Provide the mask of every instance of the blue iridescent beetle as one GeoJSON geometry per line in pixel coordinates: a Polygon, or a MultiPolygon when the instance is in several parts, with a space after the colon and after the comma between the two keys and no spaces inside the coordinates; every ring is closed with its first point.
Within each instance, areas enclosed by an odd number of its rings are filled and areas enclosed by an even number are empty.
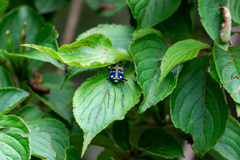
{"type": "Polygon", "coordinates": [[[124,67],[120,64],[115,64],[111,66],[110,73],[110,77],[106,79],[108,80],[112,80],[113,83],[118,83],[122,80],[128,81],[127,80],[123,78],[124,74],[124,72],[128,67],[124,69],[124,67]]]}
{"type": "MultiPolygon", "coordinates": [[[[117,64],[112,65],[110,69],[109,68],[110,72],[110,77],[105,80],[110,80],[114,83],[118,83],[122,81],[121,80],[127,81],[128,80],[124,78],[124,72],[127,68],[131,67],[134,70],[131,66],[127,66],[124,70],[124,68],[126,65],[126,63],[124,67],[120,64],[119,63],[117,64]]],[[[108,94],[108,104],[109,106],[110,93],[108,85],[107,84],[108,94]]],[[[122,95],[122,106],[124,106],[123,103],[123,97],[126,85],[126,82],[125,84],[122,95]]]]}

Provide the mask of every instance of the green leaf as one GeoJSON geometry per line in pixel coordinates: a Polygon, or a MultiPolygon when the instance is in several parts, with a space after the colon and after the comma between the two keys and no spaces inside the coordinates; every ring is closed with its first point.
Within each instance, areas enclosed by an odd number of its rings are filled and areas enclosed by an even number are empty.
{"type": "Polygon", "coordinates": [[[215,63],[213,59],[214,58],[210,58],[209,62],[210,64],[210,74],[215,81],[219,83],[220,83],[220,81],[217,71],[215,63]]]}
{"type": "Polygon", "coordinates": [[[36,51],[27,52],[23,54],[15,54],[9,53],[4,50],[0,50],[1,54],[2,52],[3,54],[8,56],[8,57],[17,59],[18,58],[25,58],[23,57],[28,58],[38,60],[51,63],[60,69],[64,70],[65,69],[63,64],[58,60],[46,54],[36,51]]]}
{"type": "Polygon", "coordinates": [[[215,160],[227,160],[222,156],[218,153],[218,152],[213,149],[207,152],[207,153],[213,157],[214,157],[215,160]]]}
{"type": "Polygon", "coordinates": [[[171,96],[170,104],[171,110],[171,118],[176,128],[181,128],[184,132],[192,134],[194,142],[195,142],[192,148],[197,154],[202,156],[214,146],[224,133],[228,116],[228,109],[223,92],[220,88],[219,84],[209,75],[208,70],[208,56],[206,55],[194,59],[184,64],[184,66],[179,76],[178,84],[171,96]]]}
{"type": "Polygon", "coordinates": [[[160,30],[164,35],[165,38],[167,38],[173,43],[177,42],[177,41],[186,39],[193,38],[193,27],[195,12],[195,0],[191,0],[187,1],[186,0],[182,1],[180,6],[177,10],[177,11],[172,14],[171,17],[168,18],[162,22],[157,25],[156,27],[160,29],[160,30]]]}
{"type": "Polygon", "coordinates": [[[34,0],[34,4],[36,7],[39,13],[42,14],[53,12],[63,7],[68,1],[66,0],[49,0],[51,1],[47,0],[34,0]]]}
{"type": "Polygon", "coordinates": [[[219,6],[226,6],[228,0],[210,0],[212,1],[206,0],[198,0],[198,5],[199,13],[201,18],[202,24],[209,35],[214,41],[218,46],[225,50],[227,50],[227,49],[230,44],[229,42],[227,43],[222,43],[220,39],[220,31],[222,27],[223,19],[221,14],[219,10],[219,6]]]}
{"type": "Polygon", "coordinates": [[[18,88],[8,87],[6,88],[0,88],[0,115],[2,115],[6,114],[11,110],[14,108],[29,96],[29,93],[25,91],[18,88]]]}
{"type": "Polygon", "coordinates": [[[88,68],[96,68],[109,66],[109,65],[117,63],[124,60],[132,62],[133,60],[126,50],[122,49],[121,48],[117,50],[113,48],[110,39],[105,36],[101,34],[92,34],[73,43],[69,45],[64,45],[60,48],[58,52],[57,52],[50,48],[31,44],[25,44],[21,46],[23,46],[30,47],[36,49],[41,52],[45,53],[67,64],[79,67],[88,68]]]}
{"type": "Polygon", "coordinates": [[[38,106],[34,105],[29,105],[25,106],[16,112],[15,115],[16,115],[22,118],[24,121],[29,122],[42,118],[44,115],[44,114],[40,108],[38,106]]]}
{"type": "Polygon", "coordinates": [[[25,133],[30,133],[30,131],[28,127],[22,119],[13,115],[7,115],[9,116],[4,116],[0,118],[0,128],[10,128],[12,127],[17,128],[21,130],[25,133]]]}
{"type": "Polygon", "coordinates": [[[126,119],[119,121],[115,121],[113,124],[112,131],[112,135],[115,142],[121,149],[126,150],[130,149],[129,132],[129,125],[127,120],[126,119]]]}
{"type": "MultiPolygon", "coordinates": [[[[44,159],[51,160],[55,160],[56,158],[56,154],[51,144],[51,136],[46,132],[42,132],[39,127],[31,125],[29,125],[29,127],[31,130],[30,134],[24,136],[28,136],[30,138],[31,154],[36,157],[38,157],[44,159]]],[[[53,136],[56,137],[57,134],[53,136]]]]}
{"type": "Polygon", "coordinates": [[[58,50],[58,44],[56,39],[57,39],[59,35],[58,35],[57,31],[56,31],[54,26],[50,24],[45,24],[45,26],[41,28],[37,34],[35,39],[35,43],[38,45],[41,45],[52,48],[53,49],[56,51],[58,50]]]}
{"type": "Polygon", "coordinates": [[[214,147],[214,149],[220,153],[221,155],[227,159],[235,160],[239,160],[240,158],[240,125],[237,120],[230,116],[229,117],[227,124],[227,127],[225,132],[221,139],[217,143],[214,147]]]}
{"type": "Polygon", "coordinates": [[[0,66],[0,88],[7,87],[13,87],[14,86],[10,76],[8,70],[7,70],[4,68],[0,66]]]}
{"type": "Polygon", "coordinates": [[[0,43],[0,49],[8,49],[7,44],[7,38],[6,31],[9,30],[11,38],[14,51],[14,53],[18,53],[19,52],[20,38],[24,22],[27,22],[26,31],[26,38],[25,42],[31,44],[35,43],[35,38],[40,28],[44,26],[44,22],[43,18],[32,9],[29,7],[25,6],[21,6],[13,10],[7,14],[5,16],[2,20],[0,24],[0,41],[3,43],[0,43]]]}
{"type": "Polygon", "coordinates": [[[240,24],[240,5],[239,1],[235,0],[231,0],[230,2],[229,0],[229,8],[231,15],[232,19],[237,23],[240,24]]]}
{"type": "Polygon", "coordinates": [[[165,158],[174,158],[178,157],[179,158],[183,158],[184,156],[182,147],[179,142],[175,139],[173,135],[169,133],[166,133],[164,129],[158,128],[152,128],[145,130],[141,135],[138,142],[138,149],[139,149],[148,153],[151,154],[165,158]]]}
{"type": "Polygon", "coordinates": [[[30,158],[30,141],[29,137],[24,137],[21,135],[13,133],[0,133],[0,145],[1,143],[0,151],[0,155],[2,160],[12,159],[13,160],[29,160],[30,158]]]}
{"type": "Polygon", "coordinates": [[[128,110],[129,110],[139,101],[140,93],[140,89],[135,81],[133,80],[134,76],[134,72],[128,69],[123,76],[129,81],[123,83],[113,84],[110,80],[110,82],[105,79],[109,77],[109,71],[105,70],[97,75],[94,79],[88,80],[83,83],[76,91],[73,100],[74,111],[74,116],[77,122],[84,131],[84,143],[83,145],[82,156],[91,140],[95,135],[106,127],[115,120],[119,120],[123,119],[128,110]],[[109,90],[110,96],[108,93],[108,86],[110,86],[109,90]],[[124,85],[125,87],[124,95],[123,93],[124,85]],[[109,99],[109,105],[107,104],[109,99]]]}
{"type": "Polygon", "coordinates": [[[77,67],[94,68],[104,67],[120,62],[118,61],[126,60],[132,62],[133,60],[130,56],[126,51],[127,50],[121,49],[121,48],[117,50],[113,48],[110,39],[105,36],[101,34],[92,34],[73,43],[69,45],[63,45],[59,50],[59,54],[62,58],[64,62],[70,65],[79,66],[77,67]]]}
{"type": "Polygon", "coordinates": [[[94,9],[94,11],[102,16],[103,16],[107,17],[112,15],[116,13],[121,10],[121,9],[127,5],[126,0],[116,0],[118,1],[114,0],[84,0],[93,11],[94,9]]]}
{"type": "Polygon", "coordinates": [[[28,44],[24,44],[20,45],[23,46],[33,48],[41,52],[49,55],[54,58],[59,59],[57,60],[64,61],[62,59],[57,52],[53,49],[49,47],[45,47],[40,45],[28,44]]]}
{"type": "Polygon", "coordinates": [[[177,9],[179,6],[181,2],[181,0],[127,0],[128,3],[134,18],[137,20],[138,24],[138,28],[146,28],[151,27],[164,20],[171,16],[177,9]]]}
{"type": "MultiPolygon", "coordinates": [[[[138,113],[142,113],[148,108],[156,104],[170,94],[176,86],[177,82],[177,75],[178,69],[172,70],[166,77],[161,84],[156,93],[155,92],[157,88],[158,81],[161,73],[160,68],[161,61],[164,53],[166,52],[168,47],[161,36],[161,33],[154,29],[141,29],[133,34],[134,40],[130,46],[130,51],[132,55],[135,60],[134,62],[136,70],[138,82],[142,89],[144,95],[144,99],[140,106],[138,113]]],[[[180,68],[182,67],[177,67],[180,68]]]]}
{"type": "Polygon", "coordinates": [[[79,155],[76,148],[74,147],[68,147],[70,148],[66,148],[65,151],[65,160],[80,160],[79,155]]]}
{"type": "Polygon", "coordinates": [[[101,146],[107,149],[111,150],[115,149],[115,147],[114,143],[109,136],[107,132],[103,131],[102,131],[96,135],[92,140],[91,143],[92,145],[96,145],[101,146]]]}
{"type": "MultiPolygon", "coordinates": [[[[113,141],[111,139],[107,133],[103,130],[94,137],[91,142],[91,145],[95,145],[103,147],[110,150],[115,150],[116,148],[113,141]]],[[[82,150],[83,143],[84,141],[83,137],[84,133],[81,133],[77,134],[71,134],[70,137],[70,144],[78,149],[79,152],[83,151],[82,150]]]]}
{"type": "Polygon", "coordinates": [[[64,158],[64,152],[65,148],[69,147],[69,137],[68,132],[64,125],[59,121],[54,119],[41,119],[31,122],[31,125],[35,125],[40,128],[41,133],[42,132],[46,132],[49,133],[52,139],[51,140],[51,144],[53,149],[56,153],[57,157],[57,160],[65,159],[64,158]]]}
{"type": "Polygon", "coordinates": [[[78,74],[83,72],[94,71],[98,70],[98,68],[83,68],[74,66],[70,66],[70,64],[67,69],[67,71],[64,81],[62,85],[62,87],[74,76],[78,74]]]}
{"type": "Polygon", "coordinates": [[[163,79],[164,79],[171,70],[171,69],[180,64],[190,60],[196,57],[201,49],[210,48],[211,46],[207,44],[191,39],[187,39],[189,40],[180,41],[176,43],[168,49],[162,60],[161,65],[161,76],[159,80],[157,88],[158,88],[163,79]]]}
{"type": "Polygon", "coordinates": [[[42,95],[32,92],[35,96],[47,106],[64,119],[70,124],[73,116],[72,113],[72,107],[68,105],[71,104],[72,99],[74,92],[72,88],[71,89],[72,83],[68,82],[62,89],[61,91],[60,87],[64,80],[64,77],[61,75],[57,73],[51,72],[47,72],[43,74],[43,79],[45,80],[41,83],[41,87],[49,88],[50,89],[50,93],[48,94],[42,95]]]}
{"type": "Polygon", "coordinates": [[[236,103],[236,109],[237,115],[239,118],[240,114],[240,104],[236,103]]]}
{"type": "Polygon", "coordinates": [[[235,102],[240,103],[240,61],[239,63],[240,57],[239,53],[240,51],[240,47],[229,47],[228,51],[223,50],[219,47],[216,45],[215,44],[214,50],[214,54],[213,54],[216,67],[220,80],[226,90],[228,91],[235,102]]]}
{"type": "Polygon", "coordinates": [[[118,48],[122,48],[126,50],[130,49],[129,48],[129,44],[130,44],[132,40],[132,36],[130,35],[134,32],[134,28],[130,26],[121,25],[111,24],[101,24],[96,27],[89,30],[83,33],[78,36],[77,40],[79,40],[88,36],[95,33],[99,33],[104,35],[109,38],[112,43],[113,48],[117,49],[118,48]]]}
{"type": "Polygon", "coordinates": [[[115,160],[118,160],[119,158],[112,152],[106,149],[102,151],[98,156],[97,160],[113,160],[111,159],[115,160]]]}
{"type": "Polygon", "coordinates": [[[9,4],[9,0],[1,0],[0,3],[0,16],[1,18],[4,14],[9,4]]]}
{"type": "MultiPolygon", "coordinates": [[[[55,50],[56,51],[58,51],[58,45],[56,40],[58,36],[58,34],[56,30],[55,31],[55,27],[50,24],[46,24],[45,26],[40,29],[36,36],[35,40],[35,44],[51,48],[55,50]]],[[[25,57],[39,60],[45,62],[49,62],[56,66],[57,67],[63,70],[65,69],[63,64],[58,60],[44,53],[35,50],[33,51],[27,52],[22,55],[25,56],[25,57]]],[[[33,62],[35,65],[31,67],[30,65],[29,67],[32,72],[32,68],[36,68],[36,61],[35,63],[33,62]]],[[[32,60],[28,62],[31,64],[32,60]]]]}

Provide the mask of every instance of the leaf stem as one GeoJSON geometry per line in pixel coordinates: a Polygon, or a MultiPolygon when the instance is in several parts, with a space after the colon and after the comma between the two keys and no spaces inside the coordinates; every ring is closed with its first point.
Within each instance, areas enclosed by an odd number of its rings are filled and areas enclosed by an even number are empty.
{"type": "Polygon", "coordinates": [[[19,54],[23,54],[25,50],[25,47],[20,45],[23,44],[24,44],[26,39],[26,28],[27,22],[24,22],[23,27],[21,32],[20,41],[19,54]]]}
{"type": "Polygon", "coordinates": [[[10,36],[10,32],[8,29],[6,32],[7,38],[7,42],[8,52],[13,53],[14,51],[11,38],[10,36]]]}

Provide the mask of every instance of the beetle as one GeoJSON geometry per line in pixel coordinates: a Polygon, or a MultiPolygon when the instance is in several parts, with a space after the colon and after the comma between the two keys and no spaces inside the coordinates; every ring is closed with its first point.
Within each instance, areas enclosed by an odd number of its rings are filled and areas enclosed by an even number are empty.
{"type": "MultiPolygon", "coordinates": [[[[108,70],[110,70],[110,74],[109,78],[105,79],[107,80],[111,80],[114,84],[116,84],[122,81],[122,80],[126,81],[128,80],[124,78],[124,71],[128,68],[130,67],[134,70],[131,66],[126,66],[128,67],[124,68],[126,65],[125,63],[124,67],[119,63],[112,65],[110,69],[108,70]]],[[[109,105],[110,93],[108,85],[107,84],[108,94],[108,107],[109,105]]],[[[126,82],[125,84],[122,95],[122,107],[123,105],[123,97],[126,85],[126,82]]]]}
{"type": "Polygon", "coordinates": [[[128,67],[125,69],[124,68],[121,64],[115,64],[111,66],[110,73],[110,77],[106,79],[109,80],[110,80],[114,83],[118,83],[122,80],[123,80],[127,81],[128,80],[123,78],[124,74],[124,72],[128,67]]]}

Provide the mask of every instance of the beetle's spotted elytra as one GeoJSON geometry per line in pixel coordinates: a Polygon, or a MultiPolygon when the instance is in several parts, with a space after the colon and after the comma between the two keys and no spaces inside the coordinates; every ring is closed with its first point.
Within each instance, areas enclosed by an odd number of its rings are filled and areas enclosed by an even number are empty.
{"type": "MultiPolygon", "coordinates": [[[[122,80],[126,81],[128,80],[124,78],[124,72],[127,68],[131,67],[134,70],[131,66],[126,66],[128,67],[124,68],[126,65],[126,63],[124,67],[120,64],[119,63],[117,64],[112,65],[110,69],[108,70],[110,70],[110,74],[109,78],[105,79],[107,80],[111,80],[114,84],[115,82],[115,84],[120,82],[122,80]]],[[[109,107],[109,103],[110,95],[109,86],[107,84],[108,94],[108,105],[109,107]]],[[[126,86],[126,84],[125,82],[124,88],[122,94],[122,105],[124,108],[123,101],[123,97],[126,86]]]]}

